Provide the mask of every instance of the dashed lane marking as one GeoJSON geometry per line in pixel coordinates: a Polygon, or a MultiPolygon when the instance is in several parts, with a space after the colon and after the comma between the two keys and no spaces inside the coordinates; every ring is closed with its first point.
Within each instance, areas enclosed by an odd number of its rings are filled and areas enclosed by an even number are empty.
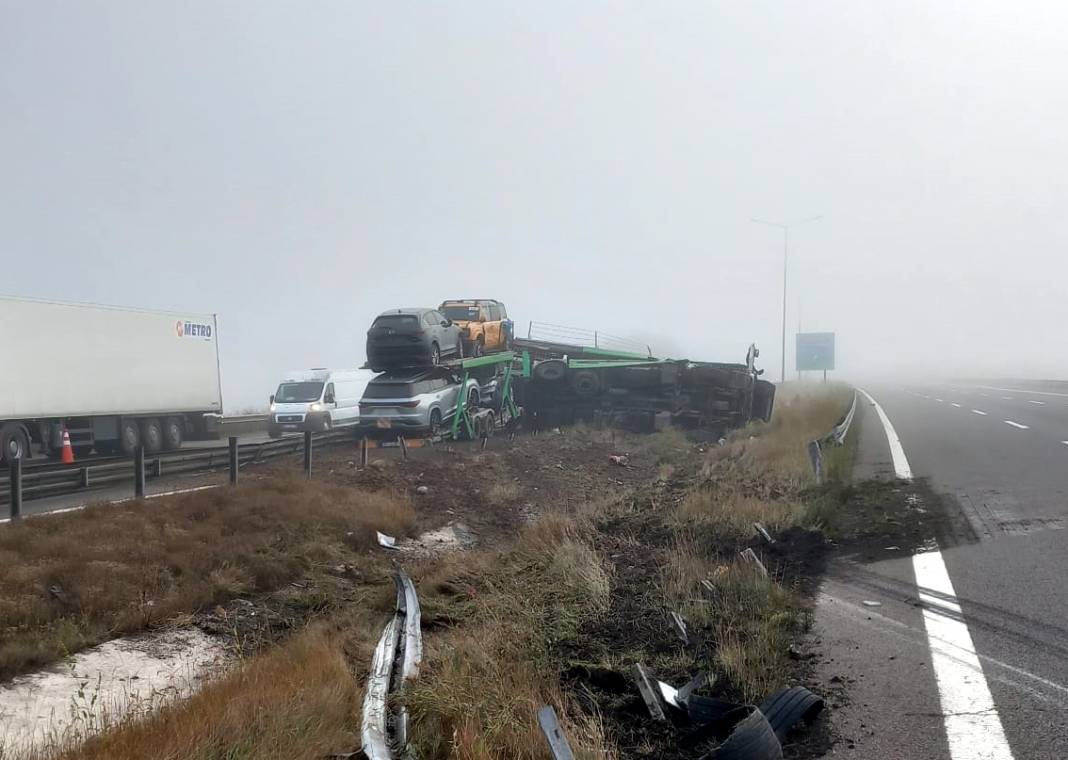
{"type": "Polygon", "coordinates": [[[972,409],[971,411],[975,414],[983,416],[985,416],[988,414],[984,411],[976,409],[972,409]]]}
{"type": "Polygon", "coordinates": [[[1005,424],[1009,425],[1018,429],[1024,430],[1029,429],[1028,425],[1023,424],[1010,420],[1004,420],[1005,424]]]}

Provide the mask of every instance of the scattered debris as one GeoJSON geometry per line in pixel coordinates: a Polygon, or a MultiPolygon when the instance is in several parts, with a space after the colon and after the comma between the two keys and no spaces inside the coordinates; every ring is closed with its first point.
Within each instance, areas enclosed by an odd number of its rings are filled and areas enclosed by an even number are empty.
{"type": "Polygon", "coordinates": [[[752,548],[748,548],[741,552],[741,557],[748,562],[756,567],[763,577],[768,578],[768,572],[763,564],[752,548]]]}
{"type": "Polygon", "coordinates": [[[658,691],[654,689],[644,668],[640,663],[635,663],[633,667],[634,674],[639,690],[646,704],[651,716],[656,720],[661,721],[666,721],[666,717],[661,703],[661,699],[658,695],[658,691]]]}
{"type": "Polygon", "coordinates": [[[775,541],[770,534],[766,529],[759,521],[753,524],[755,529],[768,543],[775,543],[775,541]]]}
{"type": "Polygon", "coordinates": [[[538,718],[539,724],[549,744],[554,760],[574,760],[574,755],[562,730],[555,712],[552,706],[544,706],[538,712],[538,718]]]}
{"type": "Polygon", "coordinates": [[[629,461],[627,455],[608,455],[609,462],[615,465],[625,467],[629,466],[629,461]]]}
{"type": "Polygon", "coordinates": [[[676,611],[670,611],[669,617],[677,635],[684,645],[688,645],[689,641],[686,623],[676,611]]]}
{"type": "Polygon", "coordinates": [[[376,531],[377,540],[380,545],[386,548],[393,549],[397,549],[397,542],[396,538],[376,531]]]}
{"type": "Polygon", "coordinates": [[[877,601],[869,600],[863,600],[862,604],[867,607],[881,607],[882,603],[877,601]]]}
{"type": "Polygon", "coordinates": [[[425,495],[429,493],[429,487],[425,485],[421,485],[416,488],[416,493],[420,495],[425,495]]]}

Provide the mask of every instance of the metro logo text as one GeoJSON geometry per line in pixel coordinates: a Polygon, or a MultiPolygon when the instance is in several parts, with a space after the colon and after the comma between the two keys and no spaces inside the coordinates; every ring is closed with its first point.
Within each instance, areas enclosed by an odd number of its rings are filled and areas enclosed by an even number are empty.
{"type": "Polygon", "coordinates": [[[211,338],[212,334],[212,326],[207,324],[202,324],[186,321],[177,321],[175,325],[175,329],[177,337],[194,337],[211,338]]]}

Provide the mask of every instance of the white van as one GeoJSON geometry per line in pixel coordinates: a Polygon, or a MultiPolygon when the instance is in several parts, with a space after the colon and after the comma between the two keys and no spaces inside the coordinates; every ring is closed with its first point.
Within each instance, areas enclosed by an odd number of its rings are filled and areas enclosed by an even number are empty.
{"type": "Polygon", "coordinates": [[[318,368],[310,370],[290,372],[271,397],[268,431],[271,437],[280,437],[284,432],[311,430],[316,431],[329,430],[336,427],[353,426],[359,422],[359,402],[368,383],[377,374],[368,370],[333,370],[318,368]]]}

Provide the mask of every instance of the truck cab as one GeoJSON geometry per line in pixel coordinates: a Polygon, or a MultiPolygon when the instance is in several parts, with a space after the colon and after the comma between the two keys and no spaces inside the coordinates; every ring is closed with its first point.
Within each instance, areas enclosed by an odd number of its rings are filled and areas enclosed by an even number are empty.
{"type": "Polygon", "coordinates": [[[268,431],[271,437],[279,437],[286,432],[330,430],[337,427],[354,426],[359,422],[359,403],[366,387],[376,373],[366,370],[335,370],[317,368],[312,370],[289,372],[271,397],[268,431]]]}
{"type": "Polygon", "coordinates": [[[465,356],[478,357],[485,353],[507,350],[511,343],[512,327],[504,304],[494,299],[460,299],[444,301],[439,308],[440,312],[460,329],[465,356]]]}

